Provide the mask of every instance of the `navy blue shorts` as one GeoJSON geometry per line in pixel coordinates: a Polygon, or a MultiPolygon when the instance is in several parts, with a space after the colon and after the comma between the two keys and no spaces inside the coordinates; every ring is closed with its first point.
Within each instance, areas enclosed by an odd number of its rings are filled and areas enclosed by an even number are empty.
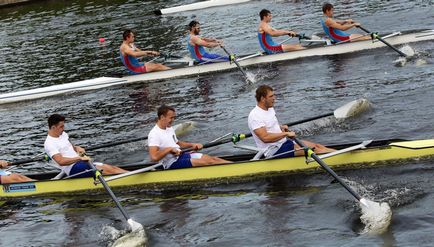
{"type": "Polygon", "coordinates": [[[286,158],[293,157],[295,156],[294,147],[294,143],[292,140],[288,139],[288,140],[281,145],[281,146],[273,156],[275,156],[281,153],[287,152],[289,151],[293,151],[282,155],[277,156],[276,158],[286,158]]]}
{"type": "Polygon", "coordinates": [[[86,170],[92,170],[73,177],[76,178],[81,178],[88,177],[92,177],[94,176],[94,172],[90,166],[87,161],[77,161],[73,166],[69,174],[69,176],[82,172],[86,170]]]}
{"type": "Polygon", "coordinates": [[[191,157],[190,153],[184,152],[186,153],[182,153],[174,163],[173,162],[169,168],[170,169],[188,168],[192,167],[191,158],[191,157]]]}
{"type": "Polygon", "coordinates": [[[208,53],[206,53],[202,55],[201,63],[212,63],[216,62],[229,61],[229,58],[227,56],[223,56],[218,54],[208,53]]]}

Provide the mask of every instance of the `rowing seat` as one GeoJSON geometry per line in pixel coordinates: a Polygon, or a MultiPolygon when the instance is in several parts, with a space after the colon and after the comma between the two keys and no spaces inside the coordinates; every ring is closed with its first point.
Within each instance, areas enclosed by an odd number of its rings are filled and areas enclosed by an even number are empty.
{"type": "Polygon", "coordinates": [[[250,160],[258,160],[262,158],[264,154],[267,150],[268,149],[263,150],[253,146],[243,145],[238,144],[234,144],[234,147],[242,149],[256,152],[255,156],[250,160]]]}

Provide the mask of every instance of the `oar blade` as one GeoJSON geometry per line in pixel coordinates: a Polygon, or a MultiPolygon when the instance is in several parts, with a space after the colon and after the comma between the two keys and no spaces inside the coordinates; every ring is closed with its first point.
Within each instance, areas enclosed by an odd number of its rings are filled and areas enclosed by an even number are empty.
{"type": "Polygon", "coordinates": [[[369,109],[370,107],[370,103],[367,99],[363,98],[362,98],[350,102],[338,108],[334,111],[334,116],[338,119],[344,119],[350,117],[355,116],[369,109]]]}
{"type": "Polygon", "coordinates": [[[143,225],[137,222],[130,218],[130,219],[127,220],[128,224],[130,225],[131,229],[134,233],[134,231],[139,231],[144,230],[143,225]]]}

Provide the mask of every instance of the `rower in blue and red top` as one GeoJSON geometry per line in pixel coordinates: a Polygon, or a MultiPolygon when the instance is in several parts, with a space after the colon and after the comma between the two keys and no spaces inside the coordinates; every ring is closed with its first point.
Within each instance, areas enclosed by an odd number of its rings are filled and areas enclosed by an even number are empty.
{"type": "Polygon", "coordinates": [[[280,53],[290,51],[306,49],[299,44],[278,44],[273,41],[272,37],[282,36],[286,35],[293,36],[293,37],[297,35],[295,32],[286,30],[278,30],[271,27],[269,23],[271,22],[272,16],[271,12],[266,9],[262,9],[259,14],[261,21],[258,28],[258,37],[260,45],[264,51],[268,54],[280,53]]]}
{"type": "Polygon", "coordinates": [[[149,63],[140,62],[138,58],[145,56],[157,56],[161,54],[156,51],[143,51],[138,48],[134,45],[134,38],[135,36],[133,30],[125,30],[123,34],[123,41],[120,47],[120,55],[122,62],[131,74],[138,74],[156,71],[167,70],[171,68],[162,64],[147,62],[149,63]]]}
{"type": "Polygon", "coordinates": [[[323,29],[326,34],[332,41],[336,43],[346,41],[352,42],[350,41],[368,40],[372,38],[369,36],[364,36],[360,34],[350,34],[343,32],[352,28],[360,26],[360,23],[356,22],[351,19],[343,20],[339,20],[333,19],[334,9],[333,5],[329,3],[324,3],[322,9],[324,16],[321,22],[323,29]]]}
{"type": "Polygon", "coordinates": [[[216,62],[229,61],[229,58],[227,56],[223,56],[218,54],[207,53],[204,47],[210,48],[217,47],[223,45],[223,41],[218,39],[212,38],[199,37],[200,31],[200,23],[194,20],[189,23],[189,34],[187,38],[187,48],[190,53],[191,57],[200,63],[211,63],[216,62]]]}

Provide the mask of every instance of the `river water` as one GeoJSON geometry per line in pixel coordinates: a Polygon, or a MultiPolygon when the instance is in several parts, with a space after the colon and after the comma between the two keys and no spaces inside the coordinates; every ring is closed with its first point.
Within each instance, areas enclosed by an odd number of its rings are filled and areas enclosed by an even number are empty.
{"type": "MultiPolygon", "coordinates": [[[[344,55],[302,59],[295,61],[249,67],[249,71],[259,78],[255,85],[246,85],[238,71],[127,85],[0,106],[0,154],[2,159],[13,160],[30,157],[41,152],[47,129],[46,118],[52,113],[61,113],[67,116],[66,128],[73,142],[84,146],[109,141],[145,135],[153,126],[156,116],[155,109],[163,103],[177,107],[178,123],[189,120],[197,122],[196,128],[183,138],[187,140],[204,143],[229,132],[241,133],[247,130],[247,114],[255,106],[254,91],[257,85],[266,83],[275,88],[277,96],[276,109],[280,122],[288,122],[328,112],[354,99],[365,97],[373,104],[371,110],[342,124],[318,128],[311,126],[295,127],[305,138],[327,144],[393,138],[421,139],[434,137],[434,75],[433,42],[410,44],[418,52],[420,59],[411,61],[401,68],[393,65],[398,55],[387,48],[344,55]]],[[[372,200],[389,202],[394,214],[389,228],[384,234],[361,234],[360,211],[350,194],[324,173],[306,176],[289,176],[255,180],[247,183],[197,187],[169,192],[125,192],[118,197],[132,217],[145,226],[150,246],[432,246],[434,227],[434,190],[431,183],[434,164],[431,160],[360,170],[338,171],[339,175],[355,183],[355,188],[372,200]]],[[[259,11],[266,7],[273,12],[273,27],[290,28],[307,34],[320,33],[321,1],[252,1],[248,3],[157,17],[151,13],[155,9],[193,1],[97,1],[40,1],[22,6],[0,9],[0,89],[2,93],[76,81],[125,72],[117,56],[123,29],[130,28],[137,30],[136,46],[185,55],[186,25],[195,18],[201,22],[203,35],[222,38],[229,49],[239,54],[259,51],[256,35],[259,11]],[[107,39],[103,45],[97,41],[100,37],[107,39]]],[[[32,198],[15,201],[2,201],[0,223],[0,246],[107,246],[111,240],[109,234],[100,231],[105,227],[125,228],[121,215],[106,195],[96,195],[32,198]]],[[[409,1],[342,1],[334,1],[336,17],[356,19],[370,30],[386,32],[434,27],[434,2],[429,0],[409,1]]],[[[147,159],[144,143],[135,143],[94,152],[98,159],[114,165],[147,159]]],[[[214,155],[234,154],[238,151],[227,145],[205,151],[214,155]]],[[[20,172],[40,172],[48,169],[42,162],[14,170],[20,172]]]]}

